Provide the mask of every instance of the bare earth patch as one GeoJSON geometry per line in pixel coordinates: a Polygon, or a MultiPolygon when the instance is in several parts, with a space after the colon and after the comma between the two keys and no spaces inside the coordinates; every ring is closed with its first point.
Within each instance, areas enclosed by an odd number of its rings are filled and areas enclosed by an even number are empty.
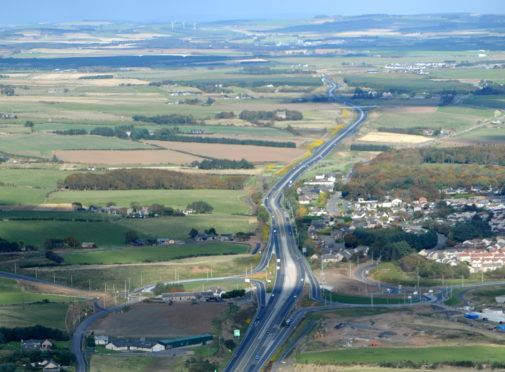
{"type": "Polygon", "coordinates": [[[201,303],[197,304],[183,303],[175,303],[171,306],[167,304],[156,304],[142,303],[131,307],[127,310],[110,314],[93,325],[92,329],[96,334],[117,337],[154,337],[172,338],[190,336],[210,332],[212,329],[212,320],[218,317],[227,309],[228,305],[220,303],[201,303]]]}
{"type": "Polygon", "coordinates": [[[92,164],[105,164],[109,165],[132,164],[189,164],[194,161],[199,161],[204,160],[200,157],[171,150],[137,150],[133,151],[119,150],[60,150],[52,153],[59,159],[65,162],[73,163],[92,164]]]}
{"type": "Polygon", "coordinates": [[[252,162],[288,162],[302,155],[306,150],[294,148],[284,148],[260,146],[240,145],[217,144],[197,143],[170,142],[166,141],[145,141],[147,143],[173,150],[178,150],[187,152],[197,156],[236,160],[245,159],[252,162]]]}
{"type": "Polygon", "coordinates": [[[402,134],[386,132],[369,132],[365,136],[358,138],[358,141],[367,142],[395,143],[402,144],[417,144],[427,142],[432,140],[432,138],[423,136],[415,135],[402,134]]]}

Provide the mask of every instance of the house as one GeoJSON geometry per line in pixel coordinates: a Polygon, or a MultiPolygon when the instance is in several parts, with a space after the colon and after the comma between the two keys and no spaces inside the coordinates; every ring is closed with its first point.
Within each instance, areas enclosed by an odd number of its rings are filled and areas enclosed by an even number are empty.
{"type": "Polygon", "coordinates": [[[128,351],[129,347],[129,343],[128,340],[114,340],[108,342],[105,347],[107,350],[122,351],[128,351]]]}
{"type": "Polygon", "coordinates": [[[39,366],[41,366],[43,372],[59,372],[61,367],[60,368],[60,364],[52,360],[47,361],[47,360],[44,361],[39,363],[39,366]]]}
{"type": "Polygon", "coordinates": [[[41,343],[40,350],[45,351],[51,349],[53,347],[53,343],[47,339],[46,339],[41,343]]]}
{"type": "Polygon", "coordinates": [[[21,340],[21,348],[24,350],[40,350],[42,340],[32,339],[28,339],[30,340],[21,340]]]}
{"type": "Polygon", "coordinates": [[[157,342],[142,340],[142,339],[138,341],[134,340],[133,340],[129,342],[129,350],[132,351],[158,352],[166,349],[165,348],[161,343],[157,342]]]}
{"type": "Polygon", "coordinates": [[[120,351],[136,351],[153,352],[157,352],[165,350],[165,346],[159,342],[155,341],[150,341],[143,339],[137,340],[121,339],[109,341],[105,347],[105,348],[109,350],[120,351]]]}
{"type": "Polygon", "coordinates": [[[108,336],[95,336],[95,344],[98,345],[107,345],[109,341],[108,336]]]}

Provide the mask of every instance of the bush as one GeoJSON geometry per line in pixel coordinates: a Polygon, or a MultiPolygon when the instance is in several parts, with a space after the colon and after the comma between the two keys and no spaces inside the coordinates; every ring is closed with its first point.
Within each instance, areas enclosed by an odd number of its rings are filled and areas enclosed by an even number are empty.
{"type": "Polygon", "coordinates": [[[212,213],[213,209],[214,209],[211,205],[204,201],[200,200],[201,201],[195,201],[187,205],[187,210],[192,210],[197,213],[201,214],[212,213]]]}

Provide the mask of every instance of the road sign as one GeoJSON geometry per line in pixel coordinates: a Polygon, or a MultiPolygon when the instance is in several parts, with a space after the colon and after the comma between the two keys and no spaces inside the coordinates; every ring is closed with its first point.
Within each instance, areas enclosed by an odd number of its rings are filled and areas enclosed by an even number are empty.
{"type": "Polygon", "coordinates": [[[235,329],[234,332],[234,337],[240,337],[240,331],[239,329],[235,329]]]}

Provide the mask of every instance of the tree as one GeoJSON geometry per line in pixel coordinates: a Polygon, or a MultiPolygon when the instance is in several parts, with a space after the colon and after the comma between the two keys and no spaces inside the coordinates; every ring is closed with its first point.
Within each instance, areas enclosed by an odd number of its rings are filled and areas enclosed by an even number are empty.
{"type": "Polygon", "coordinates": [[[33,121],[27,121],[24,123],[24,127],[33,128],[34,126],[34,125],[33,121]]]}
{"type": "Polygon", "coordinates": [[[92,333],[86,337],[86,347],[89,348],[95,348],[95,346],[96,346],[94,333],[92,333]]]}
{"type": "Polygon", "coordinates": [[[193,239],[199,234],[198,230],[197,230],[194,228],[192,228],[189,233],[188,235],[193,239]]]}
{"type": "Polygon", "coordinates": [[[59,249],[64,247],[65,243],[64,239],[52,238],[48,238],[44,243],[44,245],[45,249],[49,250],[54,249],[59,249]]]}
{"type": "Polygon", "coordinates": [[[75,248],[79,246],[80,246],[80,242],[74,237],[68,237],[64,239],[65,244],[70,247],[75,248]]]}
{"type": "Polygon", "coordinates": [[[187,210],[192,210],[197,213],[202,214],[208,213],[212,213],[213,209],[214,209],[211,205],[204,201],[200,200],[201,201],[195,201],[187,205],[187,210]]]}
{"type": "Polygon", "coordinates": [[[233,339],[229,339],[224,341],[224,344],[227,349],[232,350],[236,347],[236,344],[234,340],[233,339]]]}
{"type": "Polygon", "coordinates": [[[49,250],[45,252],[45,257],[50,260],[58,264],[59,264],[63,263],[64,259],[63,258],[52,251],[49,250]]]}
{"type": "Polygon", "coordinates": [[[130,244],[137,240],[138,238],[138,236],[136,232],[134,231],[129,231],[125,233],[125,242],[126,244],[130,244]]]}
{"type": "Polygon", "coordinates": [[[76,210],[78,209],[82,209],[83,207],[82,203],[78,202],[72,202],[72,209],[76,210]]]}
{"type": "Polygon", "coordinates": [[[206,234],[211,235],[217,235],[217,232],[215,228],[213,227],[209,228],[211,229],[205,230],[205,232],[206,234]]]}

